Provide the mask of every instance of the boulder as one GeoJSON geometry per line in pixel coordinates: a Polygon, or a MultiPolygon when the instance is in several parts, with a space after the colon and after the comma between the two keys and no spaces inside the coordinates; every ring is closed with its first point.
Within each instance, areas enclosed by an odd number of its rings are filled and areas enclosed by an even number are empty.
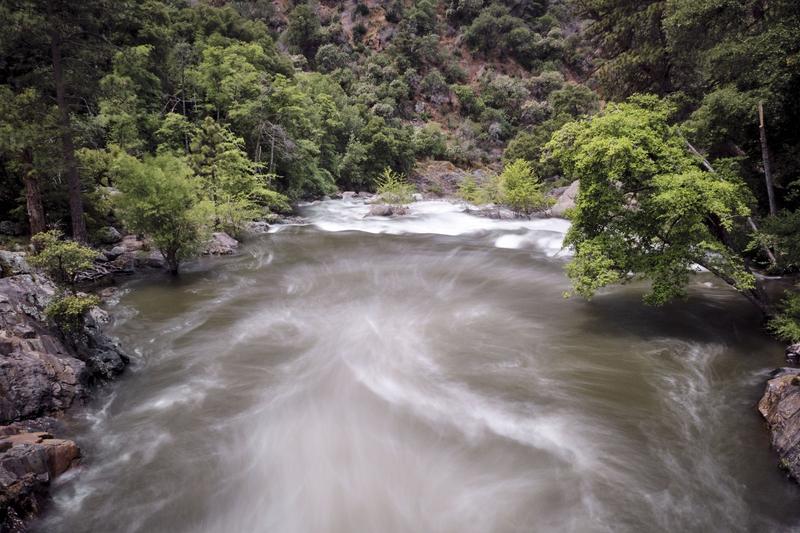
{"type": "Polygon", "coordinates": [[[33,272],[27,261],[25,252],[13,252],[2,250],[0,250],[0,277],[12,276],[22,274],[29,274],[33,272]]]}
{"type": "Polygon", "coordinates": [[[771,435],[772,445],[778,454],[780,467],[786,471],[795,481],[800,481],[800,370],[793,368],[781,368],[773,372],[771,378],[768,382],[763,396],[759,402],[758,409],[767,422],[771,435]]]}
{"type": "Polygon", "coordinates": [[[422,194],[420,193],[414,193],[412,196],[413,201],[418,201],[416,202],[423,201],[423,199],[424,199],[422,194]]]}
{"type": "Polygon", "coordinates": [[[575,201],[579,191],[580,181],[576,180],[560,193],[556,200],[556,202],[550,209],[550,215],[557,217],[564,217],[567,211],[575,207],[575,201]]]}
{"type": "Polygon", "coordinates": [[[247,224],[246,229],[247,232],[255,235],[268,233],[270,228],[269,222],[265,221],[252,221],[247,224]]]}
{"type": "Polygon", "coordinates": [[[108,245],[115,244],[122,241],[122,236],[118,230],[112,226],[107,226],[100,229],[97,235],[98,241],[102,244],[108,245]]]}
{"type": "Polygon", "coordinates": [[[17,236],[22,234],[22,229],[21,225],[15,222],[7,220],[2,220],[4,221],[0,221],[0,234],[10,236],[17,236]]]}
{"type": "Polygon", "coordinates": [[[355,198],[357,193],[353,191],[345,191],[341,193],[341,198],[344,200],[351,200],[355,198]]]}
{"type": "Polygon", "coordinates": [[[370,207],[369,212],[367,216],[379,216],[383,217],[400,216],[408,214],[409,210],[406,206],[401,206],[382,204],[375,204],[370,207]]]}
{"type": "Polygon", "coordinates": [[[234,253],[238,248],[239,242],[225,232],[216,232],[212,234],[212,239],[207,245],[204,253],[208,255],[229,255],[234,253]]]}
{"type": "Polygon", "coordinates": [[[18,428],[6,426],[0,428],[5,436],[0,439],[0,511],[0,531],[25,531],[25,520],[35,515],[45,501],[47,488],[52,481],[77,464],[80,459],[80,449],[73,441],[54,438],[48,432],[15,432],[18,428]]]}
{"type": "Polygon", "coordinates": [[[104,254],[109,261],[112,261],[116,259],[126,253],[127,249],[123,246],[115,246],[109,250],[105,251],[104,254]]]}

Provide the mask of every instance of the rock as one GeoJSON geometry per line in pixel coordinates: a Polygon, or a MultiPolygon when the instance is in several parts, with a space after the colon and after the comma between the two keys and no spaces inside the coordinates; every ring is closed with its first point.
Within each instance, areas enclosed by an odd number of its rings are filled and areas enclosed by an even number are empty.
{"type": "Polygon", "coordinates": [[[344,200],[351,200],[355,198],[356,196],[356,192],[352,191],[345,191],[341,193],[341,198],[344,200]]]}
{"type": "Polygon", "coordinates": [[[23,274],[30,274],[33,272],[26,260],[26,254],[22,252],[13,252],[2,250],[0,250],[0,277],[5,277],[23,274]]]}
{"type": "Polygon", "coordinates": [[[115,244],[122,241],[122,236],[118,230],[112,226],[108,226],[101,228],[98,232],[97,237],[99,242],[106,245],[115,244]]]}
{"type": "Polygon", "coordinates": [[[412,196],[413,201],[415,201],[420,202],[418,201],[423,201],[423,195],[420,193],[414,193],[412,196]]]}
{"type": "Polygon", "coordinates": [[[22,228],[20,224],[7,220],[3,220],[5,221],[0,221],[0,234],[10,236],[17,236],[22,234],[22,228]]]}
{"type": "Polygon", "coordinates": [[[162,254],[158,251],[152,251],[141,250],[134,254],[130,254],[126,253],[115,261],[126,260],[130,257],[132,259],[133,269],[138,268],[165,268],[166,262],[162,254]]]}
{"type": "Polygon", "coordinates": [[[247,232],[254,235],[265,234],[269,232],[270,226],[268,222],[264,221],[252,221],[247,224],[246,229],[247,232]]]}
{"type": "Polygon", "coordinates": [[[211,255],[229,255],[234,253],[238,249],[239,243],[236,239],[223,232],[216,232],[212,234],[212,239],[206,247],[204,254],[211,255]]]}
{"type": "Polygon", "coordinates": [[[771,434],[773,447],[778,454],[780,467],[796,480],[800,482],[800,370],[793,368],[782,368],[772,372],[772,378],[768,381],[765,392],[758,405],[758,410],[766,420],[771,434]]]}
{"type": "Polygon", "coordinates": [[[0,531],[25,531],[24,521],[37,513],[46,499],[46,491],[51,482],[77,464],[80,459],[80,449],[73,441],[54,438],[48,432],[16,432],[18,428],[7,426],[0,428],[5,436],[0,441],[0,531]]]}
{"type": "Polygon", "coordinates": [[[145,245],[144,241],[139,239],[134,235],[125,235],[120,243],[120,245],[128,252],[136,252],[144,249],[145,245]]]}
{"type": "Polygon", "coordinates": [[[397,216],[407,215],[409,211],[408,207],[383,204],[375,204],[370,207],[370,210],[367,216],[380,216],[384,217],[397,216]]]}
{"type": "Polygon", "coordinates": [[[550,209],[550,215],[557,217],[564,217],[567,211],[575,207],[575,201],[579,191],[580,180],[576,180],[567,187],[558,197],[555,204],[550,209]]]}
{"type": "Polygon", "coordinates": [[[357,193],[356,197],[360,199],[365,199],[363,200],[368,201],[374,199],[377,195],[373,193],[367,192],[362,192],[364,191],[357,193]]]}
{"type": "Polygon", "coordinates": [[[64,335],[50,328],[42,311],[55,294],[55,287],[42,276],[19,275],[0,279],[0,354],[0,424],[66,410],[77,401],[86,397],[90,385],[95,382],[110,379],[123,370],[128,361],[114,340],[104,334],[101,329],[104,313],[95,309],[87,315],[84,329],[64,335]]]}
{"type": "Polygon", "coordinates": [[[501,220],[510,220],[519,218],[514,212],[507,208],[493,205],[485,205],[487,206],[482,206],[476,209],[467,208],[465,212],[472,215],[487,218],[501,220]]]}
{"type": "Polygon", "coordinates": [[[104,254],[108,259],[108,260],[112,261],[116,259],[126,253],[127,249],[123,246],[115,246],[109,250],[105,251],[104,254]]]}
{"type": "Polygon", "coordinates": [[[794,363],[800,362],[800,343],[798,343],[787,346],[785,354],[787,361],[794,363]]]}

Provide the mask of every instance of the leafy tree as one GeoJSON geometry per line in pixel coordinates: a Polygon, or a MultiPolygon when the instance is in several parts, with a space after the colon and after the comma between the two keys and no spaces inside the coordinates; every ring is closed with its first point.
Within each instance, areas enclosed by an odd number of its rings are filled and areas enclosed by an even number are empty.
{"type": "Polygon", "coordinates": [[[291,46],[295,47],[301,53],[311,62],[314,58],[318,47],[320,43],[320,31],[321,27],[319,18],[314,8],[308,3],[301,3],[291,11],[285,35],[286,42],[291,46]]]}
{"type": "Polygon", "coordinates": [[[505,167],[499,178],[499,183],[502,201],[518,214],[529,216],[536,211],[546,208],[548,203],[541,189],[540,183],[530,163],[522,159],[518,159],[505,167]]]}
{"type": "Polygon", "coordinates": [[[787,342],[794,343],[800,342],[800,292],[796,292],[786,291],[784,299],[781,302],[778,311],[768,324],[768,328],[780,339],[787,342]]]}
{"type": "Polygon", "coordinates": [[[194,177],[191,169],[181,157],[164,153],[153,157],[149,156],[141,161],[127,154],[120,154],[114,165],[115,180],[121,193],[115,199],[118,212],[129,229],[149,236],[164,258],[171,274],[177,274],[181,262],[197,254],[208,237],[209,206],[201,200],[200,184],[194,177]]]}
{"type": "Polygon", "coordinates": [[[567,270],[577,292],[589,298],[603,286],[640,279],[650,280],[651,287],[645,298],[648,303],[661,304],[683,295],[691,274],[699,264],[736,289],[763,311],[768,310],[763,295],[738,251],[730,247],[728,236],[738,218],[749,214],[747,190],[736,176],[715,174],[702,170],[686,152],[683,140],[666,120],[673,110],[655,97],[638,97],[626,103],[609,105],[604,112],[585,122],[571,122],[557,132],[547,147],[570,179],[581,179],[581,186],[565,245],[575,248],[575,256],[567,270]]]}

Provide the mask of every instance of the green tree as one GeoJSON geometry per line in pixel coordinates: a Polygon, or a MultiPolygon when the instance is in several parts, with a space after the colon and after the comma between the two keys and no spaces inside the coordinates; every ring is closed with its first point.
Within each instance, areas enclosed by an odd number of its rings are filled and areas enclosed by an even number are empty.
{"type": "Polygon", "coordinates": [[[648,303],[661,304],[683,295],[692,273],[701,265],[737,290],[763,311],[768,311],[765,299],[738,250],[733,249],[728,237],[738,218],[749,214],[747,190],[736,176],[706,172],[687,154],[683,140],[667,120],[673,110],[655,97],[638,97],[626,103],[609,105],[604,112],[587,121],[569,123],[556,133],[546,149],[559,161],[569,179],[581,179],[581,187],[565,244],[575,249],[575,255],[567,270],[577,292],[589,298],[603,286],[641,279],[650,280],[651,288],[644,298],[648,303]]]}
{"type": "Polygon", "coordinates": [[[164,258],[171,274],[177,274],[181,262],[197,254],[208,237],[209,208],[201,199],[200,184],[194,177],[192,170],[181,157],[166,153],[140,160],[129,155],[120,154],[114,164],[115,181],[121,193],[115,198],[117,211],[129,229],[149,236],[164,258]]]}
{"type": "Polygon", "coordinates": [[[516,213],[528,216],[535,212],[546,208],[548,204],[547,200],[541,190],[541,185],[531,164],[523,159],[518,159],[505,167],[499,178],[499,183],[501,195],[501,201],[510,207],[516,213]]]}
{"type": "Polygon", "coordinates": [[[51,230],[35,234],[32,240],[36,252],[30,259],[32,265],[45,271],[54,281],[74,287],[79,273],[90,268],[96,255],[96,251],[75,241],[63,239],[63,233],[59,230],[51,230]]]}

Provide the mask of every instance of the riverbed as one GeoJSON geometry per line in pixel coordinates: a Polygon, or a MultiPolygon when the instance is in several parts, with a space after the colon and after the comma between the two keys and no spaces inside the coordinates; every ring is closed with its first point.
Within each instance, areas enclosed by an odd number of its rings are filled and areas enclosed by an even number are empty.
{"type": "Polygon", "coordinates": [[[779,472],[766,428],[754,408],[769,371],[782,363],[782,347],[764,335],[748,302],[706,274],[697,275],[687,300],[656,309],[641,304],[641,285],[605,290],[590,302],[564,296],[570,287],[563,270],[570,253],[560,248],[568,223],[562,220],[502,221],[471,216],[448,202],[423,202],[412,205],[411,216],[394,219],[364,218],[368,207],[356,201],[333,200],[303,207],[308,224],[283,226],[247,242],[236,256],[191,262],[179,279],[157,276],[127,282],[110,308],[115,321],[112,332],[135,357],[130,371],[69,422],[86,458],[82,467],[56,483],[52,505],[35,529],[51,532],[270,532],[274,533],[616,531],[782,531],[800,527],[800,490],[779,472]]]}

